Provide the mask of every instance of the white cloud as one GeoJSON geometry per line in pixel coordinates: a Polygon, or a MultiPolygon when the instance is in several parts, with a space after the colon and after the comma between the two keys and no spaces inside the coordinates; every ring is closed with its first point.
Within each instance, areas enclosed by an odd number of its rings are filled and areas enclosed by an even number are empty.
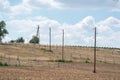
{"type": "Polygon", "coordinates": [[[10,4],[9,0],[0,0],[0,13],[2,13],[6,14],[10,16],[10,18],[13,17],[15,17],[19,15],[29,14],[33,12],[32,11],[36,10],[36,9],[40,10],[38,9],[49,8],[57,8],[58,9],[59,8],[60,9],[62,4],[61,3],[56,1],[57,0],[22,0],[22,2],[13,6],[11,5],[10,4]]]}
{"type": "Polygon", "coordinates": [[[117,48],[120,44],[119,41],[120,43],[120,36],[119,38],[120,33],[119,29],[120,31],[120,26],[119,28],[120,24],[120,20],[114,17],[110,17],[106,19],[97,23],[98,33],[98,41],[99,45],[100,45],[115,46],[113,47],[117,46],[117,48]]]}
{"type": "MultiPolygon", "coordinates": [[[[68,24],[61,24],[60,29],[60,30],[64,29],[65,31],[65,37],[67,44],[71,44],[75,45],[79,44],[83,44],[83,42],[87,44],[89,41],[90,43],[90,38],[88,37],[91,37],[93,28],[95,23],[95,21],[93,17],[92,16],[88,16],[84,18],[84,19],[77,23],[72,25],[68,24]]],[[[57,36],[55,37],[60,39],[61,38],[61,34],[62,32],[58,35],[55,35],[57,36]]]]}
{"type": "Polygon", "coordinates": [[[55,33],[53,32],[54,35],[58,29],[57,27],[61,26],[60,25],[57,21],[48,19],[49,18],[39,16],[37,18],[36,16],[33,20],[33,18],[29,19],[15,20],[8,21],[7,24],[8,27],[7,27],[10,34],[8,35],[13,37],[14,34],[14,39],[18,37],[22,36],[28,39],[30,39],[33,35],[37,35],[36,34],[37,25],[41,26],[40,27],[41,36],[43,40],[41,41],[45,42],[46,41],[47,42],[48,41],[47,37],[44,36],[48,36],[48,31],[49,33],[48,28],[51,27],[55,30],[55,33]]]}
{"type": "Polygon", "coordinates": [[[9,4],[8,0],[0,0],[0,13],[5,12],[9,12],[10,8],[10,4],[9,4]]]}
{"type": "Polygon", "coordinates": [[[35,8],[39,8],[37,9],[44,8],[61,8],[62,3],[61,5],[61,3],[56,1],[57,0],[29,0],[25,1],[27,0],[23,0],[24,4],[27,4],[35,8]]]}
{"type": "Polygon", "coordinates": [[[26,6],[22,3],[20,3],[17,5],[11,6],[10,2],[8,1],[10,0],[0,0],[0,12],[1,14],[5,14],[10,16],[14,16],[21,15],[25,13],[28,13],[32,11],[30,7],[26,6]]]}
{"type": "Polygon", "coordinates": [[[113,0],[117,2],[117,3],[114,8],[113,11],[120,12],[120,1],[118,0],[113,0]]]}
{"type": "Polygon", "coordinates": [[[104,21],[106,24],[110,24],[111,26],[111,24],[115,25],[119,24],[120,20],[114,17],[110,17],[108,18],[104,21]]]}
{"type": "Polygon", "coordinates": [[[116,32],[115,32],[112,34],[111,35],[110,39],[114,42],[115,40],[116,43],[120,41],[120,31],[116,32]]]}
{"type": "Polygon", "coordinates": [[[62,6],[65,8],[72,8],[85,9],[110,9],[111,10],[120,9],[120,5],[119,7],[120,3],[120,1],[118,0],[57,0],[65,5],[62,6]]]}
{"type": "Polygon", "coordinates": [[[27,32],[37,24],[39,22],[34,22],[30,20],[12,20],[7,23],[9,25],[7,26],[11,26],[13,29],[17,29],[17,32],[27,32]]]}
{"type": "Polygon", "coordinates": [[[54,9],[59,9],[63,8],[62,9],[70,7],[68,8],[76,8],[85,9],[83,8],[88,9],[101,9],[101,8],[103,9],[108,8],[112,10],[118,10],[120,9],[119,4],[120,6],[120,1],[112,0],[22,0],[21,3],[17,4],[13,6],[9,0],[0,0],[0,13],[3,13],[9,15],[11,17],[15,17],[20,15],[29,14],[36,10],[37,8],[37,10],[44,9],[51,9],[56,8],[54,9]]]}
{"type": "MultiPolygon", "coordinates": [[[[92,45],[93,43],[93,39],[94,31],[93,29],[96,25],[97,29],[98,37],[97,36],[98,41],[98,45],[105,45],[109,44],[110,47],[111,43],[113,44],[111,45],[120,45],[120,36],[119,38],[120,32],[119,33],[120,27],[120,19],[118,19],[114,17],[111,16],[104,20],[98,21],[100,22],[95,22],[95,18],[92,16],[88,16],[86,17],[82,20],[74,24],[62,23],[58,22],[58,21],[47,18],[48,17],[36,16],[32,15],[32,17],[26,17],[21,19],[17,19],[16,16],[20,16],[25,14],[29,14],[36,10],[38,13],[38,10],[43,9],[51,9],[56,8],[54,9],[68,8],[72,8],[89,9],[105,9],[118,10],[119,12],[120,6],[120,1],[114,0],[22,0],[21,3],[16,4],[12,5],[11,4],[9,1],[10,0],[0,0],[0,20],[1,19],[5,18],[1,14],[6,14],[14,18],[8,19],[10,21],[7,21],[7,27],[9,31],[10,34],[7,36],[5,40],[11,39],[15,39],[22,36],[28,41],[32,36],[36,34],[36,28],[38,24],[40,25],[41,39],[41,43],[48,44],[48,35],[49,33],[48,28],[51,27],[52,29],[52,38],[53,44],[61,44],[62,29],[65,29],[65,44],[75,44],[88,45],[92,45]]],[[[6,18],[6,15],[5,16],[6,18]]]]}
{"type": "Polygon", "coordinates": [[[97,23],[97,28],[98,26],[99,32],[103,33],[101,32],[104,32],[110,34],[119,30],[120,26],[120,20],[114,17],[110,17],[97,23]]]}
{"type": "Polygon", "coordinates": [[[23,5],[19,4],[21,5],[12,6],[11,9],[11,15],[16,16],[14,15],[19,15],[27,13],[31,13],[32,12],[32,8],[31,10],[30,8],[25,6],[26,5],[23,5]]]}
{"type": "MultiPolygon", "coordinates": [[[[65,44],[70,45],[93,45],[94,33],[94,32],[93,28],[95,24],[95,20],[92,16],[88,16],[84,18],[84,19],[75,24],[71,25],[71,24],[64,23],[62,24],[55,20],[50,19],[45,17],[39,16],[35,16],[37,17],[32,17],[28,19],[23,20],[12,20],[7,22],[10,35],[9,33],[9,35],[10,39],[14,37],[16,39],[18,37],[22,36],[28,41],[34,35],[36,35],[36,30],[38,23],[40,27],[40,31],[41,43],[44,44],[48,44],[49,32],[49,27],[53,28],[52,29],[52,44],[61,44],[62,33],[62,29],[66,30],[65,31],[65,44]]],[[[112,17],[110,17],[102,21],[98,22],[96,22],[97,30],[97,45],[100,46],[117,46],[117,48],[120,44],[120,36],[119,38],[120,33],[120,27],[111,26],[109,25],[113,25],[120,24],[119,19],[112,17]],[[117,32],[116,29],[116,28],[119,29],[117,32]]]]}
{"type": "Polygon", "coordinates": [[[86,9],[109,9],[113,11],[118,11],[120,8],[119,4],[120,6],[120,1],[118,0],[22,0],[22,3],[19,5],[26,7],[30,9],[34,9],[32,10],[37,9],[48,8],[46,9],[55,8],[60,9],[63,8],[61,9],[67,8],[71,8],[86,9]]]}
{"type": "Polygon", "coordinates": [[[99,24],[98,27],[98,31],[99,29],[98,34],[99,32],[102,33],[104,32],[105,34],[105,32],[110,33],[112,32],[112,29],[108,26],[103,24],[99,24]]]}
{"type": "Polygon", "coordinates": [[[0,20],[4,19],[3,18],[0,14],[0,20]]]}

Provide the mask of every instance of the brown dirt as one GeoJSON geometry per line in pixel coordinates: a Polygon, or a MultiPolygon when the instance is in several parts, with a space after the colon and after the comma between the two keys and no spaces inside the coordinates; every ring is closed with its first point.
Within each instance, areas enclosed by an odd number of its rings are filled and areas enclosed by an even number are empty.
{"type": "MultiPolygon", "coordinates": [[[[40,59],[47,60],[60,59],[61,57],[61,46],[52,46],[52,51],[53,51],[52,53],[48,51],[45,51],[49,49],[49,46],[43,45],[40,46],[40,45],[23,44],[22,44],[13,44],[9,45],[0,45],[0,56],[3,56],[5,58],[11,58],[16,59],[19,55],[20,59],[24,59],[35,60],[33,59],[42,60],[40,59]],[[41,50],[44,49],[46,50],[41,50]]],[[[71,60],[81,62],[85,62],[85,61],[88,57],[92,63],[93,61],[93,48],[80,47],[74,46],[76,47],[72,46],[65,46],[64,51],[64,59],[69,60],[71,60]]],[[[101,62],[120,64],[120,49],[113,49],[105,48],[107,49],[103,48],[98,48],[97,51],[97,61],[101,62]]]]}
{"type": "Polygon", "coordinates": [[[92,70],[92,66],[91,64],[77,63],[63,63],[63,64],[61,63],[60,67],[39,67],[41,66],[37,67],[38,66],[34,67],[0,67],[0,80],[119,80],[120,78],[120,65],[102,64],[97,65],[97,73],[93,73],[92,70]]]}
{"type": "Polygon", "coordinates": [[[0,80],[120,80],[120,49],[110,49],[98,48],[97,51],[97,73],[94,74],[92,71],[93,71],[93,63],[92,65],[91,61],[93,61],[93,48],[79,47],[77,47],[65,46],[64,57],[65,60],[71,60],[74,62],[70,63],[63,63],[51,62],[41,61],[43,60],[47,60],[60,59],[61,57],[61,47],[59,46],[52,46],[52,53],[48,51],[49,47],[44,45],[41,46],[37,45],[32,45],[16,44],[12,44],[10,45],[0,45],[0,61],[2,62],[6,62],[9,64],[14,65],[18,65],[20,64],[25,66],[19,67],[12,66],[4,67],[0,67],[0,80]],[[90,63],[88,64],[85,63],[85,62],[89,57],[90,63]],[[26,66],[34,66],[32,67],[24,67],[26,66]],[[46,50],[41,50],[44,49],[46,50]],[[18,59],[19,56],[19,60],[18,59]]]}

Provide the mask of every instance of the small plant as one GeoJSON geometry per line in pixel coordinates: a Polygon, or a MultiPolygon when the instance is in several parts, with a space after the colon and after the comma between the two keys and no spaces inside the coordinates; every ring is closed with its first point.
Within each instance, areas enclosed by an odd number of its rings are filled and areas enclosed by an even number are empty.
{"type": "Polygon", "coordinates": [[[0,66],[9,66],[6,62],[4,63],[5,62],[0,62],[0,66]]]}
{"type": "Polygon", "coordinates": [[[53,53],[53,51],[52,50],[48,50],[44,48],[41,48],[41,50],[43,50],[45,52],[49,52],[53,53]]]}
{"type": "Polygon", "coordinates": [[[53,51],[51,50],[46,50],[49,52],[53,53],[53,51]]]}
{"type": "Polygon", "coordinates": [[[90,59],[88,57],[85,61],[85,63],[91,63],[90,59]]]}
{"type": "Polygon", "coordinates": [[[42,51],[43,49],[43,51],[47,49],[43,48],[41,48],[42,51]]]}
{"type": "Polygon", "coordinates": [[[55,59],[57,60],[49,60],[52,62],[72,62],[72,60],[66,60],[62,59],[64,60],[60,59],[55,59]]]}
{"type": "Polygon", "coordinates": [[[0,62],[0,66],[3,66],[3,64],[4,63],[0,62]]]}
{"type": "Polygon", "coordinates": [[[4,63],[4,66],[10,66],[6,63],[4,63]]]}
{"type": "Polygon", "coordinates": [[[55,60],[55,62],[65,62],[65,60],[63,59],[57,59],[59,60],[55,60]]]}

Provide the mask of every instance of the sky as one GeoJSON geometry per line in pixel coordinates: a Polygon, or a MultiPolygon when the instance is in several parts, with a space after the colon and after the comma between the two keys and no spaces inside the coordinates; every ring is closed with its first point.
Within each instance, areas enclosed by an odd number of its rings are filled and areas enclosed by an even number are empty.
{"type": "Polygon", "coordinates": [[[49,29],[51,26],[52,36],[52,44],[55,45],[61,45],[62,37],[62,31],[64,28],[65,34],[65,45],[70,45],[89,46],[93,46],[94,40],[94,29],[96,26],[97,30],[97,46],[104,47],[115,47],[120,48],[120,14],[120,1],[118,0],[0,0],[0,21],[4,20],[6,23],[6,29],[8,30],[9,34],[5,37],[3,41],[7,42],[11,40],[15,40],[20,37],[22,37],[25,39],[25,43],[28,43],[32,36],[36,35],[37,27],[39,24],[40,28],[40,43],[43,44],[49,44],[49,29]]]}

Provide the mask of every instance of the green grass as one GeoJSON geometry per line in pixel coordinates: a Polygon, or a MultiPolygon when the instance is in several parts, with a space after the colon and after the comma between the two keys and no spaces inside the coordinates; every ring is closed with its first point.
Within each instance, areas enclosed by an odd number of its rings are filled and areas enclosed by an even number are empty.
{"type": "Polygon", "coordinates": [[[105,64],[109,64],[109,63],[105,61],[97,60],[97,62],[105,64]]]}
{"type": "Polygon", "coordinates": [[[50,62],[72,62],[72,60],[66,60],[62,59],[64,60],[60,59],[55,59],[57,60],[50,60],[50,62]]]}
{"type": "Polygon", "coordinates": [[[10,65],[5,62],[0,62],[0,66],[8,66],[10,65]]]}
{"type": "Polygon", "coordinates": [[[88,58],[86,58],[85,63],[91,63],[91,60],[88,58]]]}
{"type": "Polygon", "coordinates": [[[41,48],[41,50],[45,52],[49,52],[54,53],[52,52],[54,51],[50,50],[44,48],[41,48]]]}

